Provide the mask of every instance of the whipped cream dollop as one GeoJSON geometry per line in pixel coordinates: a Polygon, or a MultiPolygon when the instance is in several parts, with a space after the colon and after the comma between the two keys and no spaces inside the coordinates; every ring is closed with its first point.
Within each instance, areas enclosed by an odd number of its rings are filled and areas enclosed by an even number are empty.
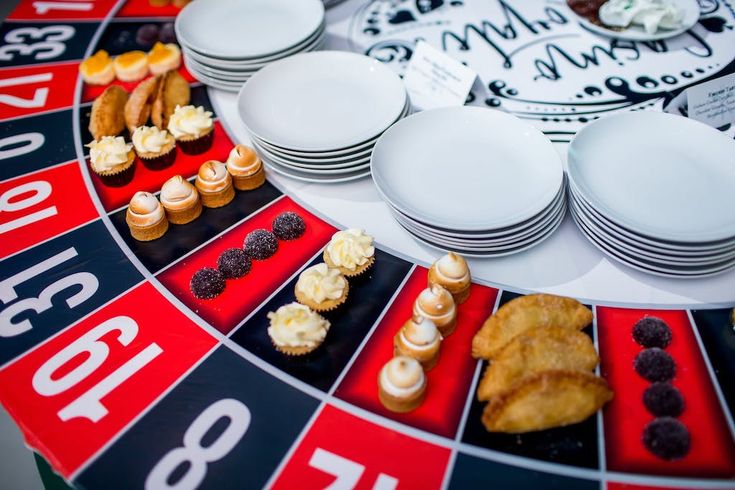
{"type": "Polygon", "coordinates": [[[196,185],[198,189],[210,192],[217,192],[227,187],[231,183],[231,178],[228,172],[227,172],[225,164],[214,160],[210,160],[201,165],[196,180],[196,185]]]}
{"type": "Polygon", "coordinates": [[[174,112],[169,119],[168,130],[175,138],[179,138],[187,136],[199,137],[208,131],[213,126],[212,113],[204,110],[202,106],[195,107],[191,105],[183,106],[177,105],[174,112]]]}
{"type": "Polygon", "coordinates": [[[97,170],[103,171],[111,169],[128,161],[130,152],[132,149],[132,144],[126,143],[123,137],[104,136],[99,140],[94,141],[86,145],[90,150],[90,158],[92,166],[97,170]]]}
{"type": "Polygon", "coordinates": [[[456,315],[456,308],[454,300],[450,292],[438,284],[435,284],[430,287],[423,290],[418,296],[414,304],[413,310],[415,315],[419,315],[427,318],[431,320],[436,324],[443,324],[453,320],[456,315]]]}
{"type": "Polygon", "coordinates": [[[611,0],[606,2],[599,8],[598,17],[603,24],[613,27],[627,27],[632,24],[642,26],[649,35],[655,34],[659,28],[664,29],[675,29],[681,27],[684,16],[684,10],[679,8],[670,0],[611,0]]]}
{"type": "Polygon", "coordinates": [[[375,252],[373,244],[373,237],[365,233],[363,230],[351,228],[346,230],[336,232],[332,237],[326,249],[330,259],[333,264],[353,271],[368,262],[373,256],[375,252]]]}
{"type": "Polygon", "coordinates": [[[420,391],[423,387],[425,383],[425,375],[421,364],[415,359],[405,356],[396,356],[386,363],[381,370],[379,378],[380,383],[383,389],[389,394],[396,397],[403,397],[410,396],[420,391]]]}
{"type": "Polygon", "coordinates": [[[323,341],[330,326],[330,322],[306,306],[295,302],[280,307],[274,312],[269,312],[267,316],[271,322],[267,332],[275,344],[279,346],[296,347],[314,347],[323,341]]]}
{"type": "Polygon", "coordinates": [[[132,142],[136,150],[137,151],[143,153],[160,153],[164,146],[172,142],[167,130],[161,130],[154,126],[140,126],[135,129],[132,135],[132,142]]]}
{"type": "Polygon", "coordinates": [[[442,339],[436,326],[432,321],[421,316],[415,316],[404,325],[400,333],[402,341],[411,348],[417,350],[426,350],[434,348],[442,339]]]}
{"type": "Polygon", "coordinates": [[[303,271],[300,275],[296,285],[296,290],[313,302],[320,303],[326,300],[335,300],[341,298],[347,285],[347,282],[338,269],[329,268],[325,263],[320,263],[303,271]]]}
{"type": "Polygon", "coordinates": [[[140,226],[154,225],[164,218],[164,212],[163,208],[156,197],[152,193],[139,191],[135,193],[130,202],[128,210],[129,216],[133,222],[140,226]]]}
{"type": "Polygon", "coordinates": [[[162,203],[170,207],[185,207],[189,205],[198,198],[198,194],[194,186],[183,178],[181,175],[176,175],[163,184],[160,196],[162,203]]]}
{"type": "Polygon", "coordinates": [[[231,151],[226,162],[226,165],[229,172],[234,175],[251,175],[257,172],[262,167],[262,162],[253,149],[244,145],[238,144],[231,151]]]}

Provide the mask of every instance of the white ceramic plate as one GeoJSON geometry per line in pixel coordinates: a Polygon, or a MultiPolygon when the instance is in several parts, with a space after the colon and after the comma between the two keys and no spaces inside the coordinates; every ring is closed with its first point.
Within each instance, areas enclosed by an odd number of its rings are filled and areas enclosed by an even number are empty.
{"type": "Polygon", "coordinates": [[[401,79],[382,63],[369,57],[352,53],[332,51],[322,51],[299,54],[274,62],[257,72],[242,89],[238,98],[238,110],[242,120],[250,132],[273,145],[300,151],[329,151],[347,148],[366,141],[378,135],[399,118],[406,104],[407,95],[401,79]]]}
{"type": "Polygon", "coordinates": [[[364,178],[370,175],[369,169],[365,171],[360,170],[343,174],[333,175],[317,174],[317,175],[306,173],[290,168],[284,167],[273,162],[266,158],[260,157],[269,170],[281,175],[303,182],[327,184],[348,182],[364,178]]]}
{"type": "Polygon", "coordinates": [[[227,59],[257,58],[281,51],[301,43],[317,30],[324,20],[325,13],[323,3],[318,0],[210,0],[191,2],[177,15],[175,29],[178,39],[187,45],[206,55],[227,59]]]}
{"type": "Polygon", "coordinates": [[[426,111],[411,115],[392,126],[378,140],[372,153],[372,172],[377,188],[387,202],[405,214],[430,226],[460,231],[490,231],[520,223],[538,214],[552,202],[558,193],[564,178],[560,158],[548,138],[535,128],[513,116],[499,111],[477,107],[454,107],[426,111]]]}
{"type": "Polygon", "coordinates": [[[287,158],[271,151],[261,145],[256,139],[252,139],[253,145],[261,152],[274,161],[281,164],[299,167],[317,169],[335,169],[346,168],[358,165],[369,164],[370,152],[365,155],[358,158],[352,158],[330,162],[326,161],[322,163],[318,161],[307,161],[299,159],[287,158]]]}
{"type": "Polygon", "coordinates": [[[701,243],[735,238],[735,191],[735,142],[715,129],[687,118],[659,112],[632,112],[607,117],[590,124],[577,133],[570,145],[568,155],[569,178],[581,196],[603,215],[636,233],[660,240],[688,243],[701,243]]]}
{"type": "Polygon", "coordinates": [[[242,86],[244,82],[238,82],[226,81],[208,76],[202,73],[195,70],[189,70],[192,75],[198,80],[206,85],[223,90],[231,92],[235,92],[239,91],[242,86]]]}
{"type": "Polygon", "coordinates": [[[253,141],[253,145],[259,154],[274,163],[282,166],[296,169],[308,173],[320,174],[339,173],[343,173],[359,169],[365,169],[369,168],[369,157],[359,160],[343,164],[329,165],[305,165],[300,163],[282,159],[266,150],[253,141]]]}
{"type": "Polygon", "coordinates": [[[235,82],[239,82],[241,83],[249,79],[255,72],[247,73],[239,73],[235,75],[227,73],[223,74],[202,66],[190,57],[184,57],[184,63],[189,71],[193,73],[200,73],[205,75],[205,76],[219,80],[235,82]]]}
{"type": "Polygon", "coordinates": [[[567,7],[569,12],[586,28],[595,33],[608,37],[637,41],[652,41],[670,38],[679,35],[694,26],[700,18],[700,9],[697,0],[674,0],[674,4],[679,8],[684,9],[684,17],[681,26],[676,29],[659,29],[653,34],[648,34],[642,26],[632,25],[625,29],[619,31],[595,24],[583,17],[576,14],[571,8],[567,7]]]}

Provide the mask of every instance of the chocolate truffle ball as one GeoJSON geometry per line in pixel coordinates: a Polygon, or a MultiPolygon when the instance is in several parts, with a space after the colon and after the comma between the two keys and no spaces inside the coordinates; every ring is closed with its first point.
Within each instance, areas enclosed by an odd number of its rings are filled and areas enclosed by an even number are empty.
{"type": "Polygon", "coordinates": [[[217,261],[218,269],[226,279],[230,279],[242,277],[250,271],[251,267],[251,260],[247,253],[243,249],[237,248],[230,248],[222,252],[217,261]]]}
{"type": "Polygon", "coordinates": [[[194,274],[190,282],[190,289],[194,296],[200,299],[211,299],[216,297],[224,291],[225,287],[225,281],[221,272],[216,269],[210,268],[202,268],[194,274]]]}
{"type": "Polygon", "coordinates": [[[249,256],[255,260],[264,260],[274,255],[278,248],[278,240],[274,234],[264,229],[257,229],[250,232],[246,237],[244,243],[244,249],[249,256]]]}
{"type": "Polygon", "coordinates": [[[649,412],[658,417],[668,416],[675,417],[680,415],[684,409],[684,399],[679,390],[669,383],[661,382],[656,382],[651,385],[644,391],[643,398],[643,402],[649,412]]]}
{"type": "Polygon", "coordinates": [[[645,446],[649,451],[660,458],[667,460],[673,460],[682,458],[689,452],[690,446],[690,435],[688,429],[679,421],[670,417],[662,417],[654,420],[647,425],[644,429],[642,439],[645,446]]]}
{"type": "Polygon", "coordinates": [[[306,226],[304,221],[301,216],[293,212],[285,212],[278,215],[272,222],[272,229],[275,236],[282,240],[293,240],[299,238],[304,234],[306,226]]]}
{"type": "Polygon", "coordinates": [[[634,367],[637,373],[648,381],[653,382],[667,381],[673,378],[676,373],[676,366],[675,362],[671,356],[660,348],[652,348],[644,350],[637,355],[634,361],[634,367]]]}
{"type": "Polygon", "coordinates": [[[642,346],[647,348],[654,347],[665,348],[670,344],[672,337],[672,333],[669,326],[665,322],[659,318],[651,316],[646,316],[637,322],[633,328],[633,337],[636,342],[642,346]]]}

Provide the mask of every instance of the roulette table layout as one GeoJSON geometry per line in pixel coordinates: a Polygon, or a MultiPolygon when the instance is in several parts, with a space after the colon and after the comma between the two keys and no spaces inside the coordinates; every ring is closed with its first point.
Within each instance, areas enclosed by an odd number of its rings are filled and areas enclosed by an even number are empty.
{"type": "MultiPolygon", "coordinates": [[[[377,375],[392,355],[393,336],[411,314],[414,299],[426,287],[428,269],[442,253],[415,241],[392,218],[369,178],[331,185],[302,182],[267,171],[267,182],[255,190],[238,193],[228,206],[206,209],[196,221],[171,228],[162,238],[148,243],[133,240],[125,220],[129,202],[136,190],[155,192],[175,174],[193,178],[204,160],[225,161],[234,144],[251,142],[237,112],[236,95],[205,86],[182,66],[178,71],[190,84],[192,103],[214,113],[214,145],[200,156],[179,153],[173,166],[157,172],[138,164],[133,183],[111,188],[89,169],[90,106],[103,89],[82,82],[78,64],[101,48],[114,55],[142,47],[137,36],[142,26],[172,24],[180,8],[151,6],[147,0],[22,0],[0,27],[0,402],[20,429],[27,444],[72,488],[504,488],[625,489],[735,488],[735,326],[735,270],[696,280],[650,276],[609,260],[583,238],[568,215],[552,238],[524,253],[495,259],[468,259],[474,281],[469,299],[458,307],[458,329],[443,343],[440,363],[427,375],[430,387],[422,406],[409,413],[391,413],[378,400],[377,375]],[[490,433],[481,424],[483,405],[474,394],[488,362],[471,358],[471,340],[488,316],[511,300],[536,291],[575,297],[592,311],[595,319],[586,329],[600,355],[598,371],[616,395],[603,409],[580,424],[523,434],[490,433]],[[361,227],[376,238],[375,265],[351,285],[347,305],[331,314],[329,339],[308,357],[290,357],[275,350],[267,333],[269,314],[290,301],[301,270],[321,262],[323,250],[335,231],[361,227]],[[637,374],[633,364],[641,349],[630,332],[645,315],[663,319],[673,334],[667,350],[678,366],[673,382],[687,404],[679,418],[692,437],[688,454],[674,461],[657,458],[642,443],[642,430],[653,418],[640,400],[649,383],[637,374]],[[298,213],[307,225],[303,237],[281,242],[272,258],[255,262],[245,278],[231,281],[216,299],[202,300],[191,295],[190,281],[196,270],[215,264],[222,250],[241,246],[250,231],[270,227],[275,217],[286,211],[298,213]]],[[[503,109],[530,122],[550,138],[561,156],[580,127],[610,112],[645,110],[681,112],[676,97],[688,86],[735,71],[735,9],[729,0],[700,0],[702,15],[697,25],[672,41],[640,42],[598,38],[573,20],[562,1],[366,1],[348,0],[326,10],[327,48],[361,52],[402,74],[417,38],[432,43],[476,69],[484,86],[473,88],[467,104],[503,109]]],[[[718,128],[732,138],[734,129],[718,128]]]]}

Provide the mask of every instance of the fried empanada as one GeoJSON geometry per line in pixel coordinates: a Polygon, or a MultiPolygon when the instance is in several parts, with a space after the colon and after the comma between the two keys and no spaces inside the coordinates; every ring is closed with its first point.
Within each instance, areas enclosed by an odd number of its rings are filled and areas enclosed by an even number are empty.
{"type": "Polygon", "coordinates": [[[590,324],[592,320],[592,312],[576,300],[570,298],[546,294],[535,294],[520,297],[510,301],[499,308],[493,315],[488,318],[474,337],[472,343],[472,357],[490,360],[496,357],[502,348],[517,335],[532,328],[554,326],[579,330],[590,324]]]}
{"type": "Polygon", "coordinates": [[[125,123],[131,135],[135,128],[146,124],[150,116],[152,106],[160,81],[160,76],[149,78],[139,83],[132,92],[125,107],[124,113],[125,117],[125,123]]]}
{"type": "Polygon", "coordinates": [[[175,70],[164,74],[152,106],[151,117],[153,124],[162,130],[167,128],[169,118],[173,113],[177,105],[184,106],[188,105],[190,101],[190,88],[188,82],[175,70]]]}
{"type": "Polygon", "coordinates": [[[491,432],[522,433],[569,425],[583,421],[600,409],[605,403],[612,399],[613,395],[605,380],[590,373],[575,371],[551,370],[526,378],[511,390],[500,396],[493,398],[486,406],[482,415],[482,421],[486,429],[491,432]]]}
{"type": "Polygon", "coordinates": [[[535,328],[518,335],[502,349],[486,370],[478,387],[477,396],[479,401],[486,401],[511,389],[525,378],[549,370],[566,370],[588,372],[592,371],[598,363],[599,359],[590,337],[582,332],[566,328],[552,326],[535,328]]]}
{"type": "Polygon", "coordinates": [[[124,110],[128,97],[128,93],[121,87],[117,85],[111,85],[104,90],[94,101],[92,107],[89,125],[89,129],[94,139],[98,140],[105,136],[117,136],[125,127],[124,114],[124,110]]]}

